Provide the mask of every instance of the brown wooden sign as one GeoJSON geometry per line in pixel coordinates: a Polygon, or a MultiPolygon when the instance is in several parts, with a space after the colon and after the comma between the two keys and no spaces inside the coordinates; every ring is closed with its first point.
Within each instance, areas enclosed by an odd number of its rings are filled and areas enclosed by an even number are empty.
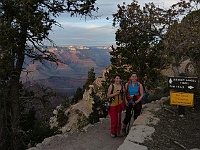
{"type": "Polygon", "coordinates": [[[198,78],[196,77],[168,77],[168,88],[173,89],[192,90],[196,90],[198,86],[198,78]]]}

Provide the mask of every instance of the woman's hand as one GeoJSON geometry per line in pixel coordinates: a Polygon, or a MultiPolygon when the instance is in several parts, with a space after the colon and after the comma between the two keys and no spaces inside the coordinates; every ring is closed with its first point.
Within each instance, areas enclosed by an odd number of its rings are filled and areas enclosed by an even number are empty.
{"type": "Polygon", "coordinates": [[[118,95],[120,94],[120,90],[118,90],[115,92],[117,96],[118,95]]]}
{"type": "Polygon", "coordinates": [[[133,102],[132,103],[133,107],[134,106],[138,103],[135,101],[133,102]]]}
{"type": "Polygon", "coordinates": [[[127,100],[125,100],[125,105],[128,107],[129,104],[127,100]]]}

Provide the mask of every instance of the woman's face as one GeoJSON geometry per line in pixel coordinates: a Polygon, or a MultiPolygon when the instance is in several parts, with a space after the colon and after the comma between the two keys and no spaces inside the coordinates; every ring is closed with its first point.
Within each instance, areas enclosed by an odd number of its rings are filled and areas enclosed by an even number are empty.
{"type": "Polygon", "coordinates": [[[120,83],[121,82],[121,78],[118,76],[116,76],[114,80],[116,84],[117,83],[120,83]]]}
{"type": "Polygon", "coordinates": [[[132,74],[131,77],[131,78],[132,81],[136,81],[137,79],[137,75],[136,74],[132,74]]]}

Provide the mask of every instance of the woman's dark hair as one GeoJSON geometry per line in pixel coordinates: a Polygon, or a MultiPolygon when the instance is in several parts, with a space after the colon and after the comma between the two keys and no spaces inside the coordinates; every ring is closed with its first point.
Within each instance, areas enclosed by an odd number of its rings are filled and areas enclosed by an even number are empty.
{"type": "Polygon", "coordinates": [[[132,72],[129,74],[129,78],[130,77],[134,74],[138,75],[137,74],[137,72],[132,72]]]}
{"type": "Polygon", "coordinates": [[[120,77],[121,80],[121,75],[117,74],[115,74],[114,76],[114,80],[117,76],[120,77]]]}

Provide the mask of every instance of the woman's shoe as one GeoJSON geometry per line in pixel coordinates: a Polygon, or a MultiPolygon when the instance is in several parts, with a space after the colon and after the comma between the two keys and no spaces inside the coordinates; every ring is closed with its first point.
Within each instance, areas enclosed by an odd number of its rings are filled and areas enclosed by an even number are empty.
{"type": "Polygon", "coordinates": [[[110,134],[111,137],[114,138],[117,136],[114,134],[110,134]]]}
{"type": "Polygon", "coordinates": [[[116,137],[123,137],[125,135],[120,133],[116,135],[118,136],[116,137]]]}
{"type": "Polygon", "coordinates": [[[122,128],[122,135],[125,136],[126,136],[127,132],[126,134],[126,128],[122,128]]]}

